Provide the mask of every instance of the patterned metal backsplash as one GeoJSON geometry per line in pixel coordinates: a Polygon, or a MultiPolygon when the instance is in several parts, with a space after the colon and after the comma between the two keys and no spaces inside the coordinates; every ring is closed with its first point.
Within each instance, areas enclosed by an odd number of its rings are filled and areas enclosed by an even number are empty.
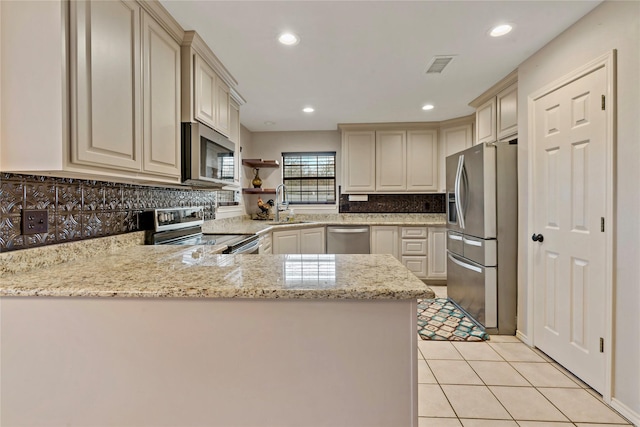
{"type": "Polygon", "coordinates": [[[339,213],[446,213],[445,194],[438,193],[436,194],[369,194],[367,202],[351,201],[348,200],[348,195],[341,195],[339,205],[339,213]]]}
{"type": "Polygon", "coordinates": [[[119,234],[138,230],[137,221],[137,212],[156,208],[180,206],[203,206],[205,211],[205,219],[214,219],[217,191],[165,188],[86,180],[0,173],[0,252],[22,249],[38,246],[119,234]],[[21,209],[46,209],[48,213],[48,232],[26,236],[21,234],[21,209]]]}

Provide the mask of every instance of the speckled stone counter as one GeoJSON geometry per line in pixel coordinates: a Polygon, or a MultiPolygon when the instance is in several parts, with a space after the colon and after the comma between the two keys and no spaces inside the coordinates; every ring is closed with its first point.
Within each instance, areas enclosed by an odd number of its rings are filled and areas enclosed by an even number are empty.
{"type": "Polygon", "coordinates": [[[3,274],[0,296],[114,297],[185,297],[208,298],[273,298],[322,299],[413,299],[433,296],[432,291],[391,255],[217,255],[217,249],[205,246],[167,246],[134,246],[99,256],[14,274],[3,274]]]}
{"type": "Polygon", "coordinates": [[[296,216],[294,221],[289,223],[285,221],[280,222],[252,220],[247,217],[238,217],[204,222],[203,231],[207,233],[216,233],[261,234],[276,230],[331,225],[367,225],[371,226],[382,225],[409,226],[446,226],[446,214],[302,214],[296,216]]]}

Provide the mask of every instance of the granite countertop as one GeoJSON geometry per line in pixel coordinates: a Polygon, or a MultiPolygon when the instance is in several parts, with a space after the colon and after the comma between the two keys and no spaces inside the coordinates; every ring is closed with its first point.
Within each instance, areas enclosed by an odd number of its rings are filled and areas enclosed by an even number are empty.
{"type": "Polygon", "coordinates": [[[329,299],[400,299],[433,298],[433,292],[391,255],[223,255],[206,246],[135,246],[112,251],[100,256],[66,262],[44,268],[3,275],[0,296],[104,297],[157,297],[329,299]]]}
{"type": "Polygon", "coordinates": [[[212,234],[225,233],[250,234],[262,234],[273,231],[296,228],[307,228],[316,226],[339,225],[367,225],[371,226],[382,225],[409,226],[446,226],[446,214],[343,214],[315,215],[296,215],[295,221],[291,222],[282,221],[278,223],[271,221],[252,220],[245,217],[241,220],[237,218],[208,221],[203,225],[203,232],[212,234]]]}

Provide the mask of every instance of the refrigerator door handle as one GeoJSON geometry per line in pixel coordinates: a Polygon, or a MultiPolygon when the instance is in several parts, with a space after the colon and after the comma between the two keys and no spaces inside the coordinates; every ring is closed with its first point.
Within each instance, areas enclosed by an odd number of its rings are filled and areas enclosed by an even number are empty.
{"type": "Polygon", "coordinates": [[[463,242],[468,245],[473,246],[482,247],[482,242],[473,240],[468,240],[470,239],[463,238],[463,242]]]}
{"type": "Polygon", "coordinates": [[[462,236],[449,234],[449,239],[458,241],[462,241],[463,240],[462,236]]]}
{"type": "Polygon", "coordinates": [[[456,172],[454,192],[455,196],[455,204],[458,217],[458,223],[461,229],[465,228],[463,213],[461,202],[461,195],[460,188],[462,176],[464,165],[464,155],[460,155],[458,159],[458,164],[456,172]]]}
{"type": "Polygon", "coordinates": [[[481,268],[474,265],[463,262],[458,259],[450,253],[449,252],[448,257],[453,263],[454,263],[458,265],[463,268],[474,271],[478,273],[482,273],[482,269],[481,268]]]}

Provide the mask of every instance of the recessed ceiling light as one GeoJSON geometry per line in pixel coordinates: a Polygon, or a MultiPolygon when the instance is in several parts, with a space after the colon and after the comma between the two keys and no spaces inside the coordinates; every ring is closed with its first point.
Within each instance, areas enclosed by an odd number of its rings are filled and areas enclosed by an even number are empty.
{"type": "Polygon", "coordinates": [[[512,30],[512,26],[508,24],[502,24],[492,28],[489,34],[493,37],[499,37],[507,34],[512,30]]]}
{"type": "Polygon", "coordinates": [[[278,41],[283,44],[286,45],[295,45],[299,43],[300,39],[296,34],[286,32],[288,33],[283,33],[279,36],[278,41]]]}
{"type": "Polygon", "coordinates": [[[314,108],[310,107],[305,107],[304,109],[303,107],[303,112],[307,113],[311,113],[315,111],[314,108]]]}
{"type": "Polygon", "coordinates": [[[266,121],[263,123],[267,126],[271,126],[275,125],[275,122],[273,121],[266,121]]]}
{"type": "Polygon", "coordinates": [[[430,104],[427,104],[422,107],[422,110],[430,110],[434,109],[434,106],[430,104]]]}

